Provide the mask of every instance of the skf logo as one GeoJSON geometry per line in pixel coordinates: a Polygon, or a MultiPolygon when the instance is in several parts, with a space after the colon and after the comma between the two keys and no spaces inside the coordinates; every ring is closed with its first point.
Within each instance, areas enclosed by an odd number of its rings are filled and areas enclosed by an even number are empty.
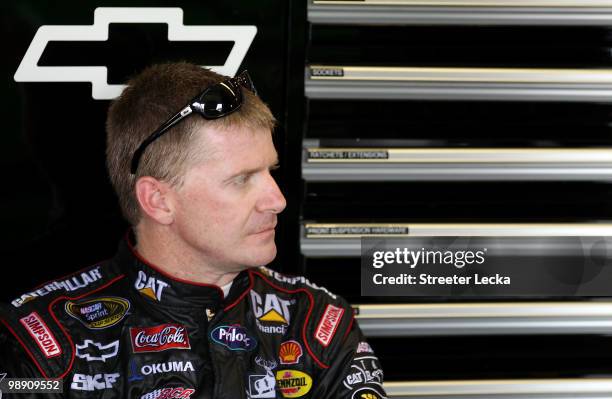
{"type": "Polygon", "coordinates": [[[89,362],[94,361],[100,361],[105,362],[107,358],[111,358],[117,355],[119,347],[119,341],[117,340],[105,345],[88,339],[87,339],[80,345],[76,345],[76,357],[84,359],[89,362]]]}
{"type": "Polygon", "coordinates": [[[73,380],[71,384],[71,389],[76,390],[92,391],[105,389],[112,388],[114,384],[119,377],[119,373],[114,373],[110,374],[98,374],[94,375],[74,374],[73,380]]]}
{"type": "Polygon", "coordinates": [[[47,358],[51,358],[62,354],[62,350],[53,334],[42,318],[41,318],[37,312],[34,312],[20,319],[20,323],[24,326],[47,358]]]}
{"type": "Polygon", "coordinates": [[[284,334],[288,325],[290,324],[290,315],[289,306],[293,304],[295,301],[284,300],[273,294],[266,294],[264,299],[255,290],[250,290],[251,298],[254,314],[257,320],[257,326],[262,332],[284,334]]]}
{"type": "Polygon", "coordinates": [[[248,25],[241,26],[223,25],[199,26],[183,26],[183,10],[179,8],[154,8],[144,7],[140,8],[124,7],[99,7],[94,10],[94,25],[44,25],[39,28],[23,58],[14,76],[16,82],[91,82],[93,99],[108,100],[120,95],[125,85],[107,85],[107,67],[103,65],[99,66],[39,66],[38,64],[48,43],[52,41],[108,41],[109,23],[166,23],[168,27],[168,41],[226,41],[235,43],[224,65],[205,66],[216,72],[225,75],[234,76],[243,60],[257,32],[256,26],[248,25]]]}
{"type": "Polygon", "coordinates": [[[324,347],[328,346],[336,331],[336,330],[344,312],[344,309],[328,304],[326,309],[321,319],[315,332],[315,339],[320,342],[324,347]]]}
{"type": "Polygon", "coordinates": [[[140,293],[154,300],[161,301],[161,296],[164,288],[168,286],[168,283],[150,276],[147,276],[143,271],[139,271],[137,279],[134,286],[140,293]]]}

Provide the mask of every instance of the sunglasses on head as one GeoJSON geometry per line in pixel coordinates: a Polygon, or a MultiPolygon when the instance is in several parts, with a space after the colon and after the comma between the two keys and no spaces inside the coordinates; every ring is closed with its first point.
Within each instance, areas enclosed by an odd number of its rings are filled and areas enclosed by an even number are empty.
{"type": "Polygon", "coordinates": [[[228,115],[238,110],[242,104],[243,100],[242,92],[241,88],[245,88],[255,94],[257,94],[255,87],[247,71],[246,70],[237,76],[223,81],[210,86],[194,98],[181,110],[165,122],[143,141],[133,155],[131,162],[131,174],[136,174],[141,157],[147,147],[186,117],[195,112],[199,114],[204,118],[210,120],[217,119],[228,115]]]}

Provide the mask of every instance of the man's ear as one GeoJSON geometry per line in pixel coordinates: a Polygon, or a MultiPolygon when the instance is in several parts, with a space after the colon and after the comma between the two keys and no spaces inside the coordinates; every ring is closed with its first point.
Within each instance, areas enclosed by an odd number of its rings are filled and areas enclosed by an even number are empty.
{"type": "Polygon", "coordinates": [[[145,176],[138,178],[135,184],[135,194],[142,210],[147,216],[161,224],[168,225],[174,221],[174,215],[173,208],[169,199],[169,193],[172,189],[169,184],[158,180],[150,176],[145,176]]]}

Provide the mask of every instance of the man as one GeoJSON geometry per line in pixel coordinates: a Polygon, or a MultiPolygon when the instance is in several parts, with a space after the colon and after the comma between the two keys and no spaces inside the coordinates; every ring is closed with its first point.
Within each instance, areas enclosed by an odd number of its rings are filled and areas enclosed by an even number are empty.
{"type": "Polygon", "coordinates": [[[2,309],[3,340],[0,356],[0,371],[11,377],[63,378],[63,397],[174,398],[344,398],[374,399],[384,397],[381,366],[356,324],[347,302],[302,277],[287,277],[265,267],[277,254],[274,240],[277,215],[287,206],[284,198],[269,172],[279,163],[271,138],[275,121],[267,106],[259,99],[247,73],[229,79],[195,65],[178,63],[152,66],[136,76],[110,108],[107,121],[107,167],[124,215],[134,228],[126,236],[114,258],[43,285],[17,298],[2,309]]]}

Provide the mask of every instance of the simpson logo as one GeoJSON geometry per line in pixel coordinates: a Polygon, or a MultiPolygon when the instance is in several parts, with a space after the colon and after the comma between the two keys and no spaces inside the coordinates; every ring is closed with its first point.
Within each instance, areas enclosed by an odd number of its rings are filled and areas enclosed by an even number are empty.
{"type": "Polygon", "coordinates": [[[122,320],[130,309],[130,302],[124,298],[114,297],[100,297],[77,302],[67,302],[65,306],[66,311],[69,315],[78,320],[89,329],[104,329],[115,325],[122,320]]]}
{"type": "Polygon", "coordinates": [[[279,354],[280,363],[287,365],[293,364],[297,364],[303,354],[303,351],[301,346],[297,341],[291,340],[282,343],[280,347],[279,354]]]}
{"type": "Polygon", "coordinates": [[[153,327],[139,328],[130,328],[131,339],[132,341],[133,353],[152,352],[157,352],[172,349],[191,349],[188,334],[183,326],[176,324],[164,324],[153,327]]]}
{"type": "Polygon", "coordinates": [[[35,341],[41,350],[47,358],[52,358],[63,354],[62,350],[53,334],[37,312],[32,312],[32,313],[20,319],[20,322],[26,329],[35,341]]]}
{"type": "Polygon", "coordinates": [[[290,323],[290,313],[289,308],[295,301],[284,300],[273,294],[266,294],[264,299],[255,290],[250,291],[253,310],[256,319],[256,323],[258,327],[262,332],[283,334],[286,332],[286,328],[290,323]]]}
{"type": "Polygon", "coordinates": [[[119,347],[119,341],[117,340],[105,345],[88,339],[87,339],[80,345],[76,345],[76,357],[84,359],[89,362],[94,361],[100,361],[105,362],[107,358],[111,358],[117,355],[119,347]]]}
{"type": "Polygon", "coordinates": [[[144,399],[160,399],[183,398],[191,398],[191,396],[195,391],[195,389],[180,387],[174,387],[172,388],[166,388],[158,389],[143,395],[139,398],[144,399]]]}
{"type": "Polygon", "coordinates": [[[183,26],[183,9],[174,7],[163,8],[143,7],[99,7],[94,10],[94,25],[46,25],[39,27],[14,76],[16,82],[91,82],[93,99],[108,100],[119,96],[126,85],[107,85],[107,67],[103,65],[99,66],[38,66],[40,59],[48,43],[52,41],[108,41],[109,23],[166,23],[168,27],[168,41],[227,41],[235,43],[224,65],[205,66],[223,75],[234,76],[243,60],[257,32],[256,26],[249,25],[239,26],[228,25],[192,26],[183,26]]]}
{"type": "Polygon", "coordinates": [[[19,307],[32,300],[46,295],[53,291],[62,290],[71,292],[81,288],[87,287],[90,284],[102,278],[102,275],[99,267],[95,267],[94,269],[84,272],[77,276],[74,276],[64,280],[56,281],[51,282],[36,290],[22,295],[20,298],[16,298],[11,302],[14,307],[19,307]]]}
{"type": "Polygon", "coordinates": [[[328,304],[316,330],[315,331],[315,339],[320,342],[324,347],[328,346],[332,339],[344,312],[344,309],[328,304]]]}
{"type": "Polygon", "coordinates": [[[312,378],[306,373],[296,370],[279,370],[276,374],[276,382],[283,396],[287,398],[296,398],[307,394],[312,387],[312,378]]]}
{"type": "Polygon", "coordinates": [[[138,271],[138,277],[134,285],[134,286],[141,294],[146,296],[152,299],[157,301],[161,301],[161,296],[163,291],[168,285],[168,283],[150,276],[148,276],[142,271],[138,271]]]}
{"type": "Polygon", "coordinates": [[[257,346],[257,342],[255,338],[249,336],[247,330],[240,326],[218,326],[211,333],[211,337],[214,342],[222,345],[231,350],[251,351],[257,346]]]}

